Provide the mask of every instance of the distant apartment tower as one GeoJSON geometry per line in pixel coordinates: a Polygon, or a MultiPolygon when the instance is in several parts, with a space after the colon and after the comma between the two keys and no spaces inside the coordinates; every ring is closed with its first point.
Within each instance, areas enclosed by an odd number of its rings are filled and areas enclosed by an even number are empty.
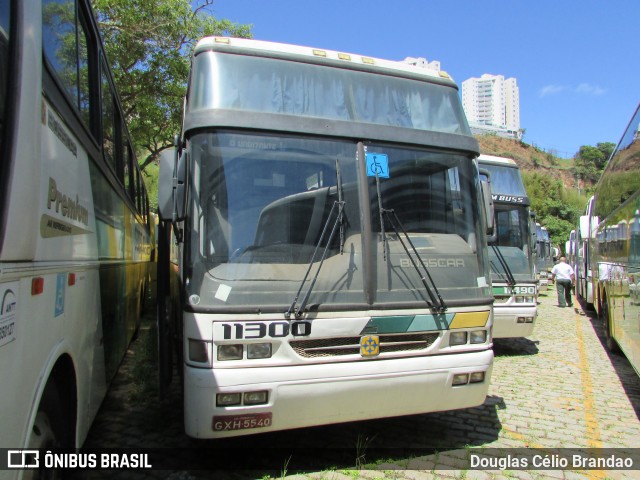
{"type": "Polygon", "coordinates": [[[515,77],[506,79],[501,75],[484,74],[479,78],[471,78],[462,82],[462,101],[464,110],[472,130],[479,133],[487,131],[520,138],[519,91],[515,77]]]}

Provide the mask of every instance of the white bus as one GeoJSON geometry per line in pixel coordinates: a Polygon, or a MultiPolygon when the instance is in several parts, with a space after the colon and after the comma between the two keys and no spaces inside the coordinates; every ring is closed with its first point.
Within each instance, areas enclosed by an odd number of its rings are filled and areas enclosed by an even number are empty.
{"type": "Polygon", "coordinates": [[[477,164],[478,145],[470,132],[454,82],[445,73],[353,54],[250,40],[211,37],[201,40],[195,48],[185,106],[184,125],[175,154],[163,157],[159,206],[162,219],[172,221],[181,245],[178,308],[168,307],[177,317],[184,347],[184,410],[186,434],[199,438],[226,437],[317,425],[471,407],[485,402],[493,360],[491,332],[493,302],[487,256],[485,216],[492,217],[489,189],[481,190],[477,164]]]}
{"type": "Polygon", "coordinates": [[[640,374],[640,332],[638,320],[640,316],[640,304],[638,292],[640,273],[640,110],[639,106],[605,168],[595,190],[590,219],[587,223],[593,232],[590,254],[594,301],[600,318],[604,323],[607,345],[612,351],[622,350],[636,371],[640,374]]]}
{"type": "Polygon", "coordinates": [[[598,219],[592,215],[595,198],[591,196],[587,203],[585,214],[579,218],[579,222],[575,231],[575,264],[574,268],[575,274],[576,296],[585,302],[587,308],[593,308],[594,299],[593,290],[594,283],[593,274],[591,267],[591,252],[594,247],[596,228],[598,223],[598,219]]]}
{"type": "Polygon", "coordinates": [[[2,301],[0,315],[0,448],[78,448],[83,442],[106,391],[137,328],[152,263],[147,194],[135,158],[89,1],[0,0],[0,24],[2,31],[0,58],[0,297],[2,301]]]}
{"type": "Polygon", "coordinates": [[[532,334],[537,313],[537,290],[538,280],[535,273],[534,254],[537,245],[532,241],[530,205],[518,165],[511,159],[489,155],[480,155],[478,160],[480,171],[488,171],[490,175],[492,196],[495,212],[495,233],[489,240],[489,258],[491,269],[493,294],[495,299],[494,310],[493,338],[526,337],[532,334]]]}
{"type": "Polygon", "coordinates": [[[549,234],[547,228],[536,222],[536,238],[537,244],[536,267],[537,276],[539,281],[539,291],[547,291],[549,279],[549,274],[553,266],[553,262],[551,250],[551,246],[549,234]]]}

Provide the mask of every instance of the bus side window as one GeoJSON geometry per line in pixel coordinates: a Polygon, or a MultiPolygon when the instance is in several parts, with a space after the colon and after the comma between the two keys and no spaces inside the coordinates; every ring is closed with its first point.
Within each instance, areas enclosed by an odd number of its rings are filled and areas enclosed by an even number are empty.
{"type": "Polygon", "coordinates": [[[10,2],[1,2],[0,5],[0,152],[3,145],[3,133],[4,129],[6,112],[5,111],[7,91],[7,73],[9,69],[9,40],[8,36],[10,35],[8,21],[10,17],[10,2]]]}
{"type": "Polygon", "coordinates": [[[117,172],[116,163],[115,113],[115,102],[111,91],[110,84],[107,73],[108,69],[104,58],[102,58],[101,85],[102,90],[101,94],[102,102],[102,137],[103,155],[106,162],[117,172]]]}
{"type": "Polygon", "coordinates": [[[79,113],[82,120],[87,126],[91,128],[91,101],[90,88],[91,80],[89,47],[90,43],[89,27],[83,13],[77,9],[76,2],[72,0],[45,0],[42,4],[42,31],[43,51],[49,67],[53,70],[58,81],[79,113]]]}

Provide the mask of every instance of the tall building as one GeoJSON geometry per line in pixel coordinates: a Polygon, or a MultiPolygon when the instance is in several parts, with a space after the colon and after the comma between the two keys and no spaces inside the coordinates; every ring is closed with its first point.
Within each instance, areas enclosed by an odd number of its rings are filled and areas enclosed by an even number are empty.
{"type": "Polygon", "coordinates": [[[484,74],[479,78],[471,78],[462,82],[462,101],[464,110],[472,130],[489,131],[500,134],[501,131],[508,136],[520,137],[519,91],[515,77],[506,79],[501,75],[484,74]]]}

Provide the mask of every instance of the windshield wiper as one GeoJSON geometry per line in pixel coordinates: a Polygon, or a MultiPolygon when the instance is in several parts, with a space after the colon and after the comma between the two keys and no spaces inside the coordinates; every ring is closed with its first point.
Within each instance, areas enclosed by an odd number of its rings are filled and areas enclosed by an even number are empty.
{"type": "Polygon", "coordinates": [[[430,308],[438,313],[444,313],[447,309],[445,302],[441,296],[435,283],[407,232],[394,209],[386,209],[382,207],[382,196],[380,190],[379,178],[376,172],[376,184],[380,217],[384,254],[382,255],[386,262],[386,237],[384,229],[384,217],[387,218],[392,229],[397,236],[409,259],[413,267],[419,276],[430,299],[427,303],[430,308]],[[402,238],[398,226],[411,248],[411,250],[414,254],[434,289],[432,289],[417,264],[407,246],[402,238]]]}
{"type": "Polygon", "coordinates": [[[340,200],[334,202],[328,216],[319,239],[316,244],[314,252],[310,261],[306,272],[294,299],[288,310],[285,313],[285,318],[289,318],[293,312],[296,318],[300,318],[304,313],[307,303],[318,277],[327,253],[332,242],[338,226],[342,224],[343,213],[345,202],[340,200]],[[296,304],[316,258],[317,253],[328,229],[329,223],[337,207],[337,214],[330,233],[327,243],[326,243],[318,266],[315,274],[303,299],[298,308],[296,308],[296,304]]]}
{"type": "MultiPolygon", "coordinates": [[[[338,157],[336,159],[336,185],[338,197],[338,202],[344,206],[344,195],[342,185],[342,181],[340,165],[338,157]]],[[[344,253],[343,252],[345,240],[343,216],[340,216],[340,254],[344,253]]]]}
{"type": "Polygon", "coordinates": [[[288,310],[285,313],[285,318],[289,318],[293,312],[296,318],[300,318],[304,313],[308,300],[317,280],[321,268],[334,236],[338,224],[340,228],[340,234],[339,253],[343,253],[345,239],[344,230],[344,207],[346,203],[343,198],[342,180],[339,159],[336,157],[336,185],[338,200],[334,202],[325,222],[321,235],[316,245],[307,270],[294,299],[288,310]],[[296,304],[302,289],[307,279],[315,259],[317,253],[327,230],[332,214],[337,205],[338,212],[328,240],[323,251],[322,257],[312,281],[299,307],[296,310],[296,304]]]}
{"type": "MultiPolygon", "coordinates": [[[[510,268],[498,246],[492,244],[492,247],[503,269],[508,285],[512,287],[516,285],[516,281],[510,268]]],[[[500,274],[494,265],[492,261],[491,264],[496,272],[500,274]]]]}

